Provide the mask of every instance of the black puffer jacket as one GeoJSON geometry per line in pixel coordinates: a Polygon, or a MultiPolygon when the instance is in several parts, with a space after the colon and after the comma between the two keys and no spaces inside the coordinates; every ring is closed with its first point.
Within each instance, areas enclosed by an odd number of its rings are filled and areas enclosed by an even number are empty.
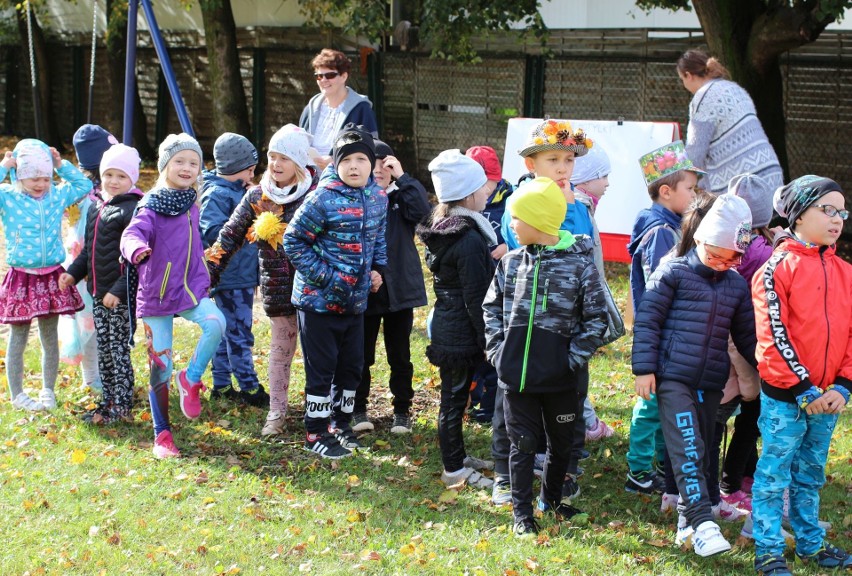
{"type": "Polygon", "coordinates": [[[376,315],[427,305],[427,299],[420,259],[414,241],[415,226],[428,215],[431,209],[425,189],[418,180],[407,174],[403,174],[396,182],[397,189],[388,190],[388,205],[386,235],[388,263],[382,274],[383,283],[377,292],[369,294],[366,315],[376,315]]]}
{"type": "Polygon", "coordinates": [[[119,262],[121,235],[131,221],[137,205],[143,196],[141,191],[135,188],[105,202],[99,197],[93,196],[87,215],[85,243],[81,252],[66,271],[78,282],[87,277],[87,291],[95,297],[101,299],[108,293],[118,297],[122,303],[127,303],[127,289],[125,264],[119,262]]]}
{"type": "Polygon", "coordinates": [[[660,380],[673,380],[697,389],[722,390],[729,376],[728,334],[730,334],[739,352],[753,365],[756,340],[754,313],[750,289],[745,280],[734,270],[718,272],[702,264],[694,248],[686,256],[673,259],[658,267],[650,277],[636,315],[632,356],[632,368],[635,375],[656,374],[658,385],[660,380]]]}
{"type": "MultiPolygon", "coordinates": [[[[216,284],[221,273],[227,266],[232,255],[237,252],[246,240],[246,235],[260,213],[267,211],[277,215],[281,223],[289,223],[307,195],[317,186],[317,174],[312,171],[313,181],[309,192],[294,202],[280,205],[265,197],[260,186],[253,186],[244,196],[225,225],[221,228],[217,242],[206,251],[212,284],[216,284]]],[[[260,270],[260,285],[263,307],[268,317],[289,316],[295,314],[295,308],[291,302],[295,269],[285,253],[282,238],[275,247],[263,240],[257,239],[260,270]]]]}
{"type": "Polygon", "coordinates": [[[467,216],[452,215],[428,226],[423,225],[417,226],[417,233],[426,246],[426,262],[433,275],[433,286],[436,298],[432,323],[432,340],[426,351],[429,361],[434,365],[446,368],[478,365],[484,358],[485,340],[482,304],[494,273],[494,264],[490,254],[488,241],[473,219],[467,216]]]}

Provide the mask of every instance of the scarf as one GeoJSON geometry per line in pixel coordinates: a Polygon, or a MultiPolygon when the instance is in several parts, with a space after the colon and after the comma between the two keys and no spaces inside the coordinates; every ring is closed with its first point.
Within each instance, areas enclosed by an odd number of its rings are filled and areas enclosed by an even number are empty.
{"type": "Polygon", "coordinates": [[[486,217],[482,215],[482,214],[460,206],[455,206],[448,211],[448,215],[453,216],[462,216],[470,218],[474,221],[479,231],[486,239],[490,247],[497,244],[496,234],[491,224],[486,217]]]}
{"type": "Polygon", "coordinates": [[[306,168],[305,173],[307,177],[303,180],[295,185],[282,188],[276,186],[273,179],[266,173],[262,178],[260,184],[263,193],[270,199],[277,204],[282,205],[294,202],[305,195],[310,189],[312,185],[312,180],[310,172],[306,168]]]}
{"type": "Polygon", "coordinates": [[[197,197],[197,192],[193,189],[179,190],[167,188],[160,188],[151,191],[142,198],[137,206],[137,210],[144,207],[162,215],[171,216],[177,216],[186,213],[194,203],[197,197]]]}

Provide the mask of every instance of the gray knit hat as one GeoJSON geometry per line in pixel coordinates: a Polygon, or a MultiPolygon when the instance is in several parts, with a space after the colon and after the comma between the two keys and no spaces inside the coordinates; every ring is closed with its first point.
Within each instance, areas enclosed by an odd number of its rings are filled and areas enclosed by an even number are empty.
{"type": "Polygon", "coordinates": [[[767,226],[771,220],[773,208],[772,201],[773,192],[765,179],[753,174],[745,173],[733,177],[728,184],[728,192],[733,194],[745,200],[751,211],[753,228],[761,228],[767,226]]]}
{"type": "Polygon", "coordinates": [[[201,148],[197,141],[191,136],[185,133],[178,134],[169,134],[159,146],[157,167],[159,172],[163,171],[168,163],[174,155],[184,150],[191,150],[197,153],[203,168],[203,153],[201,148]]]}
{"type": "Polygon", "coordinates": [[[258,164],[258,153],[254,145],[245,137],[236,133],[226,132],[219,136],[214,144],[213,153],[216,172],[221,175],[233,175],[258,164]]]}

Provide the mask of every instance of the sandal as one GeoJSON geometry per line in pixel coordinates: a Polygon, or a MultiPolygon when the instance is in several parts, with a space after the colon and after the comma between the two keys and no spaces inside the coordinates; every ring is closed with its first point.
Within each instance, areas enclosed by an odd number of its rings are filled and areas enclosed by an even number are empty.
{"type": "Polygon", "coordinates": [[[21,392],[11,401],[14,408],[32,412],[45,411],[46,407],[40,402],[30,397],[25,392],[21,392]]]}

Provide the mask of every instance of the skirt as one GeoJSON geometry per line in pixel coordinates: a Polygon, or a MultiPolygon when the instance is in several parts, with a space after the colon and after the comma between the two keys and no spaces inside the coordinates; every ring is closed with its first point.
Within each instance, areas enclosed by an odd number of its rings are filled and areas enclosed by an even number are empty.
{"type": "Polygon", "coordinates": [[[0,324],[29,324],[34,318],[65,314],[72,314],[84,308],[84,303],[75,285],[65,290],[60,289],[58,279],[64,271],[61,267],[51,272],[43,275],[30,274],[16,269],[9,270],[0,286],[0,324]]]}

